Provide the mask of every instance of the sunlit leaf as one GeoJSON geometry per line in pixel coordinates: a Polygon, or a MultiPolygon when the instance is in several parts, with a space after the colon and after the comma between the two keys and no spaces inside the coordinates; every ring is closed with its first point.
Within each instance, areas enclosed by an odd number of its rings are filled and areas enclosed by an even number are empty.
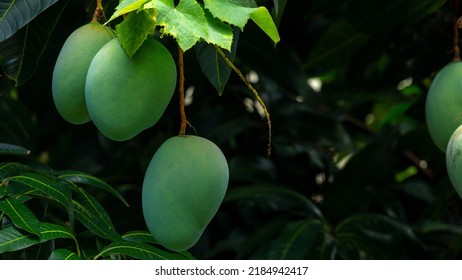
{"type": "Polygon", "coordinates": [[[127,15],[121,23],[116,26],[116,33],[123,47],[129,56],[132,57],[143,43],[149,35],[154,34],[155,30],[156,22],[154,18],[154,8],[149,10],[144,10],[137,12],[133,12],[127,15]]]}
{"type": "Polygon", "coordinates": [[[186,51],[195,45],[198,41],[203,40],[209,43],[217,45],[226,50],[230,50],[233,38],[232,29],[221,22],[207,18],[202,7],[194,0],[180,0],[178,6],[175,5],[173,0],[158,0],[154,3],[158,13],[157,23],[161,26],[164,33],[172,36],[177,39],[178,44],[183,51],[186,51]]]}
{"type": "Polygon", "coordinates": [[[278,30],[268,10],[264,7],[249,7],[238,0],[204,0],[205,7],[216,17],[223,21],[236,26],[242,30],[250,18],[276,43],[280,41],[278,30]]]}
{"type": "Polygon", "coordinates": [[[147,2],[152,1],[150,0],[121,0],[115,11],[111,17],[108,22],[113,20],[118,17],[129,13],[133,11],[135,11],[143,7],[147,2]]]}

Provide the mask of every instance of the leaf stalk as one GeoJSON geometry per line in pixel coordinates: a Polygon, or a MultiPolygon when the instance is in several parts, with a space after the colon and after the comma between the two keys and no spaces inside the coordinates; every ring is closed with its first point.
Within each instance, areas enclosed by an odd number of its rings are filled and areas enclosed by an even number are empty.
{"type": "Polygon", "coordinates": [[[268,136],[267,155],[270,156],[272,151],[272,127],[271,122],[270,115],[264,102],[261,98],[257,91],[247,80],[241,72],[226,55],[221,49],[221,48],[215,45],[217,52],[223,59],[227,64],[239,77],[245,84],[255,97],[259,103],[262,107],[267,121],[268,131],[268,136]]]}

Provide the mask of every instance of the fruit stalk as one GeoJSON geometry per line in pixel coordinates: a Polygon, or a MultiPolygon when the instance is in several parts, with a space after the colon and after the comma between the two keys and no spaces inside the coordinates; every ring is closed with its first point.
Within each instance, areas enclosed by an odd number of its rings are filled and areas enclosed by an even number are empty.
{"type": "Polygon", "coordinates": [[[102,0],[97,0],[96,2],[96,6],[93,16],[92,21],[94,22],[98,21],[99,18],[101,13],[103,12],[102,0]]]}
{"type": "Polygon", "coordinates": [[[454,57],[453,61],[461,61],[460,55],[459,38],[459,29],[462,28],[462,17],[460,17],[456,22],[454,25],[454,57]]]}
{"type": "Polygon", "coordinates": [[[183,136],[187,133],[186,132],[187,119],[185,111],[185,102],[184,81],[185,81],[184,74],[184,62],[183,58],[184,54],[183,50],[179,47],[179,56],[178,60],[179,68],[179,86],[180,102],[179,100],[180,105],[181,123],[180,128],[179,135],[183,136]]]}

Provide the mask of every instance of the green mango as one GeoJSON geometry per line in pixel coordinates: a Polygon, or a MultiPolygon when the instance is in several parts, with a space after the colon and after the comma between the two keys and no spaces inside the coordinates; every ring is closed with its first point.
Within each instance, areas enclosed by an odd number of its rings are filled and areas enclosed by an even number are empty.
{"type": "Polygon", "coordinates": [[[91,22],[75,30],[66,40],[58,56],[54,69],[52,79],[52,94],[55,106],[62,117],[67,121],[73,124],[82,124],[90,121],[85,100],[85,85],[88,69],[92,60],[98,51],[108,42],[113,39],[115,35],[111,29],[96,22],[91,22]]]}
{"type": "Polygon", "coordinates": [[[428,130],[433,141],[439,149],[445,152],[449,140],[452,134],[462,122],[462,62],[452,62],[443,67],[433,80],[426,98],[425,111],[428,130]]]}
{"type": "Polygon", "coordinates": [[[462,198],[462,125],[455,130],[450,139],[447,146],[446,155],[446,164],[447,170],[450,180],[458,195],[462,198]]]}
{"type": "Polygon", "coordinates": [[[189,249],[198,241],[206,227],[215,215],[223,200],[227,188],[229,177],[228,165],[225,157],[219,148],[212,142],[204,138],[196,136],[175,136],[164,142],[154,155],[145,174],[142,191],[142,206],[145,221],[149,230],[157,241],[166,248],[175,251],[183,251],[189,249]]]}
{"type": "Polygon", "coordinates": [[[88,111],[94,124],[102,134],[113,140],[124,141],[132,138],[142,131],[154,125],[161,117],[173,95],[176,85],[177,75],[175,62],[167,49],[154,38],[149,37],[131,58],[127,55],[118,38],[115,38],[106,44],[95,56],[89,68],[86,81],[85,95],[88,111]]]}

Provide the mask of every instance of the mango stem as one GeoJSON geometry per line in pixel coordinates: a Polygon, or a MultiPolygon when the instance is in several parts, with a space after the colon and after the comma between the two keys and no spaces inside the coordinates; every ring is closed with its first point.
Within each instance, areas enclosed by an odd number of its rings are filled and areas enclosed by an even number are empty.
{"type": "Polygon", "coordinates": [[[462,17],[459,17],[454,25],[454,57],[453,61],[455,62],[457,61],[461,61],[460,55],[459,38],[459,29],[461,29],[462,27],[462,17]]]}
{"type": "Polygon", "coordinates": [[[184,54],[183,50],[179,47],[179,55],[178,59],[179,71],[179,86],[180,102],[179,100],[180,106],[181,122],[179,134],[180,136],[184,136],[186,133],[186,127],[188,122],[187,119],[185,111],[185,97],[184,84],[185,80],[184,75],[184,62],[183,58],[184,54]]]}

